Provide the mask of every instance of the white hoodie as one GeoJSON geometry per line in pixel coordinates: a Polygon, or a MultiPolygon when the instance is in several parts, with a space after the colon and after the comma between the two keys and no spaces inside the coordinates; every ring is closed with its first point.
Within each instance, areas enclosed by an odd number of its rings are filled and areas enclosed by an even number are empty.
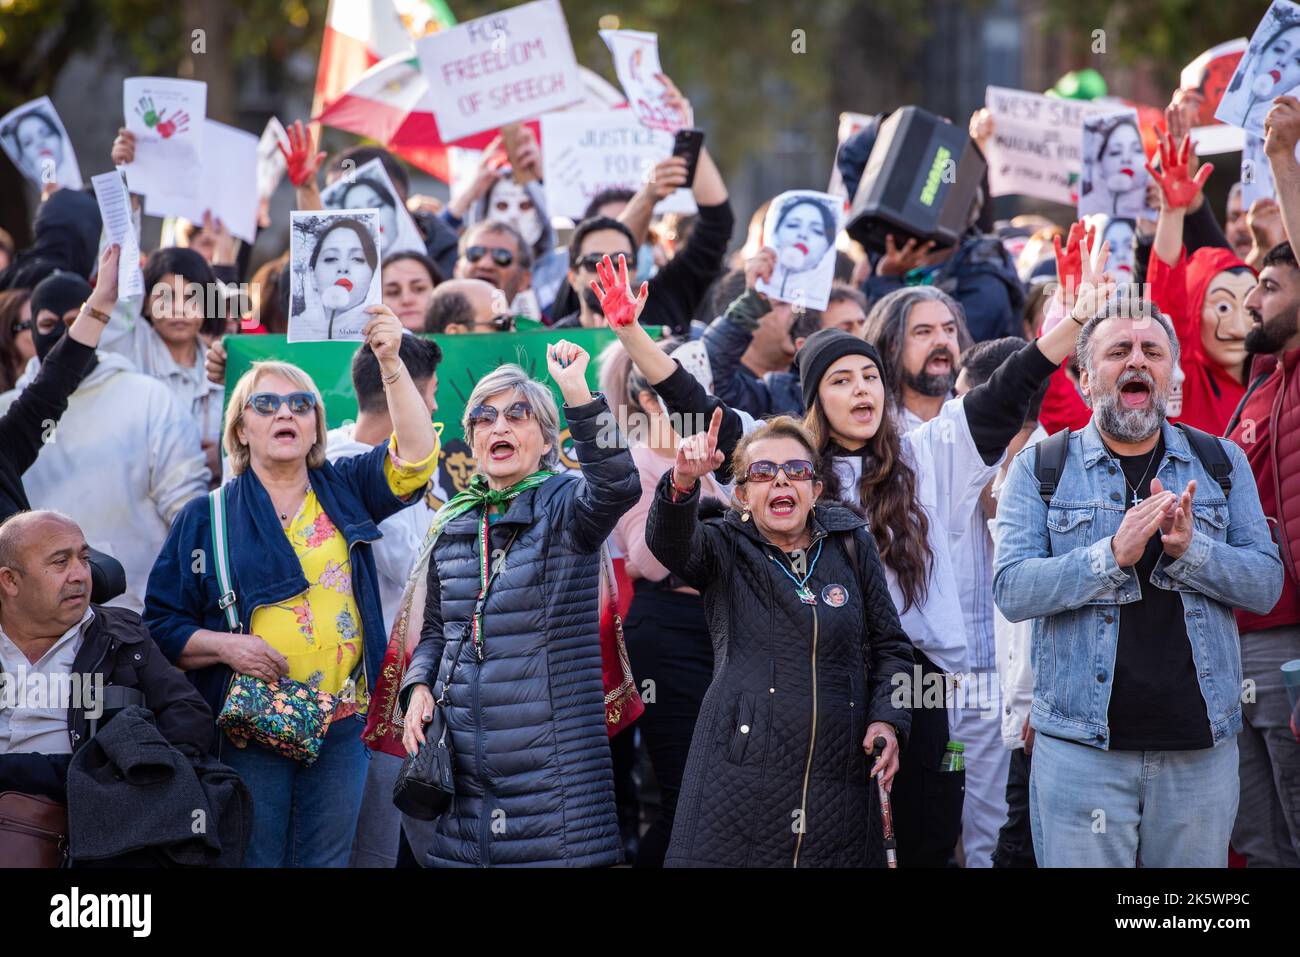
{"type": "MultiPolygon", "coordinates": [[[[59,510],[77,521],[91,545],[115,557],[126,570],[127,592],[110,604],[141,612],[148,576],[176,515],[189,500],[206,493],[209,476],[194,420],[161,381],[139,373],[125,357],[100,351],[97,365],[71,396],[67,410],[51,433],[35,462],[22,479],[33,508],[59,510]]],[[[33,358],[14,389],[0,396],[0,416],[36,376],[40,360],[33,358]]]]}
{"type": "MultiPolygon", "coordinates": [[[[414,562],[434,517],[435,509],[430,506],[429,498],[426,494],[420,501],[398,512],[378,525],[383,537],[372,546],[378,573],[382,610],[386,633],[391,633],[393,620],[414,562]]],[[[354,426],[350,424],[328,431],[326,455],[331,464],[341,459],[371,451],[372,447],[356,441],[353,436],[354,426]]]]}

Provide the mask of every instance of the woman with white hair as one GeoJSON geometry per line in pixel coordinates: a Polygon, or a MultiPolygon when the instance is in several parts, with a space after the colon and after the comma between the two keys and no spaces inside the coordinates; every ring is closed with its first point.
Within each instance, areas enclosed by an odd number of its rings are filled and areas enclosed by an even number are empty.
{"type": "MultiPolygon", "coordinates": [[[[305,371],[285,362],[257,362],[232,389],[225,420],[224,445],[234,478],[210,497],[193,499],[180,511],[150,576],[143,617],[159,647],[190,677],[218,716],[232,692],[271,696],[285,676],[331,698],[327,730],[314,760],[238,736],[220,734],[218,756],[241,775],[254,798],[252,834],[245,863],[251,866],[346,866],[368,766],[360,732],[387,645],[372,545],[381,535],[376,524],[418,500],[437,464],[438,440],[425,402],[399,355],[403,327],[387,306],[371,306],[364,336],[379,363],[394,431],[392,439],[365,453],[331,463],[326,461],[326,418],[319,390],[305,371]]],[[[282,716],[298,703],[279,701],[282,716]]]]}
{"type": "Polygon", "coordinates": [[[409,754],[425,744],[424,730],[436,705],[444,709],[454,754],[454,798],[436,823],[425,857],[428,866],[609,866],[619,862],[621,850],[601,667],[599,587],[602,544],[642,492],[637,471],[603,396],[590,393],[586,377],[588,353],[565,340],[548,347],[548,367],[565,400],[565,415],[582,473],[560,474],[558,412],[550,389],[514,365],[504,365],[478,382],[467,403],[463,426],[477,465],[469,486],[441,509],[424,549],[427,569],[422,631],[398,695],[405,713],[404,744],[409,754]]]}

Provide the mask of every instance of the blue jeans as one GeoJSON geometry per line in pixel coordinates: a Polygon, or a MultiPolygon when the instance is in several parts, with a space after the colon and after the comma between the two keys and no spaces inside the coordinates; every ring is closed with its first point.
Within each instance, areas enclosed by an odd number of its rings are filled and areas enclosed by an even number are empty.
{"type": "Polygon", "coordinates": [[[1030,781],[1030,817],[1035,851],[1039,867],[1168,867],[1227,867],[1229,841],[1238,806],[1238,750],[1235,736],[1228,737],[1212,748],[1186,751],[1108,751],[1038,733],[1034,740],[1030,781]]]}
{"type": "Polygon", "coordinates": [[[238,749],[227,739],[222,742],[221,760],[235,770],[247,785],[253,798],[253,825],[244,865],[250,867],[347,867],[356,829],[368,764],[367,751],[361,739],[364,719],[354,715],[330,726],[318,758],[310,767],[256,743],[238,749]]]}

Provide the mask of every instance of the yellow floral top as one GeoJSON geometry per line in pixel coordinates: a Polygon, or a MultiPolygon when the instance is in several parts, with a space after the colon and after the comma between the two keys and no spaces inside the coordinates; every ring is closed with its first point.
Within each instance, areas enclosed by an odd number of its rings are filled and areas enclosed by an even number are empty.
{"type": "MultiPolygon", "coordinates": [[[[250,629],[281,653],[289,663],[289,678],[308,683],[339,697],[334,719],[365,713],[368,703],[365,679],[354,685],[350,677],[363,655],[362,619],[353,595],[351,557],[344,537],[325,512],[311,489],[285,532],[299,560],[309,585],[307,591],[281,603],[259,607],[253,614],[250,629]]],[[[396,456],[396,435],[392,437],[384,469],[390,489],[403,499],[425,486],[436,469],[439,451],[436,434],[434,451],[420,462],[408,463],[396,456]]]]}

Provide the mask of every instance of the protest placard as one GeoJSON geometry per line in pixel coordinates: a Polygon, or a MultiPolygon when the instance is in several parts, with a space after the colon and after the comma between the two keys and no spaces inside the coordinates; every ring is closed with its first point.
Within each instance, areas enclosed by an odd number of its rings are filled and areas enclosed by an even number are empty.
{"type": "MultiPolygon", "coordinates": [[[[543,161],[547,207],[550,214],[579,219],[594,196],[610,188],[640,189],[656,164],[672,155],[674,134],[644,127],[628,109],[599,112],[574,111],[548,114],[541,119],[543,161]]],[[[692,192],[682,187],[656,205],[656,213],[694,213],[697,209],[692,192]]]]}
{"type": "Polygon", "coordinates": [[[1136,110],[1124,110],[1116,112],[1091,116],[1084,119],[1082,143],[1083,169],[1079,192],[1078,213],[1080,217],[1099,213],[1114,219],[1156,218],[1157,211],[1147,206],[1146,188],[1151,178],[1145,167],[1146,158],[1136,110]]]}
{"type": "Polygon", "coordinates": [[[206,83],[197,81],[158,77],[129,77],[123,83],[125,127],[135,136],[135,160],[126,166],[128,184],[132,192],[148,196],[155,193],[168,196],[196,197],[201,187],[201,178],[194,174],[202,162],[206,112],[206,83]]]}
{"type": "Polygon", "coordinates": [[[10,159],[25,177],[41,187],[51,184],[64,188],[81,189],[83,184],[74,149],[63,124],[49,97],[44,96],[13,109],[0,120],[0,144],[10,159]]]}
{"type": "Polygon", "coordinates": [[[381,260],[379,250],[379,215],[377,209],[336,211],[294,211],[291,215],[290,263],[291,291],[288,341],[362,340],[362,331],[371,318],[365,309],[381,301],[381,260]]]}
{"type": "Polygon", "coordinates": [[[123,172],[119,168],[109,172],[92,177],[92,184],[101,215],[106,242],[120,245],[118,272],[118,300],[141,297],[144,293],[144,285],[140,262],[140,249],[129,196],[123,172]]]}
{"type": "Polygon", "coordinates": [[[663,72],[659,57],[657,34],[630,30],[601,30],[600,35],[610,50],[617,76],[631,108],[641,123],[648,128],[672,132],[693,126],[693,117],[665,107],[664,98],[667,88],[657,77],[663,72]]]}
{"type": "Polygon", "coordinates": [[[757,291],[777,301],[787,302],[806,309],[822,310],[826,308],[834,278],[836,238],[841,226],[843,205],[842,197],[813,191],[800,190],[783,193],[772,200],[764,224],[764,244],[777,252],[777,265],[770,280],[758,280],[757,291]]]}
{"type": "Polygon", "coordinates": [[[256,240],[258,197],[257,191],[258,139],[250,133],[207,119],[204,125],[204,153],[196,179],[199,185],[194,195],[171,195],[154,191],[145,195],[145,213],[157,216],[178,216],[195,223],[202,223],[206,211],[220,221],[231,234],[251,244],[256,240]]]}
{"type": "Polygon", "coordinates": [[[986,105],[993,117],[993,135],[987,146],[989,188],[992,196],[1025,195],[1068,205],[1075,204],[1078,180],[1082,171],[1082,123],[1086,117],[1106,112],[1113,107],[1076,100],[1055,98],[1019,90],[990,86],[986,90],[986,105]]]}
{"type": "Polygon", "coordinates": [[[1250,39],[1247,50],[1240,60],[1215,113],[1215,117],[1225,123],[1240,127],[1259,137],[1264,137],[1264,120],[1275,99],[1283,95],[1296,95],[1300,88],[1300,60],[1295,56],[1300,43],[1300,6],[1288,0],[1274,0],[1250,39]]]}
{"type": "Polygon", "coordinates": [[[281,146],[287,151],[290,147],[286,130],[278,118],[271,116],[257,144],[257,187],[259,199],[268,199],[275,191],[287,171],[287,164],[281,146]]]}
{"type": "Polygon", "coordinates": [[[439,133],[445,144],[485,131],[566,107],[583,100],[583,88],[564,16],[558,0],[536,0],[426,36],[415,44],[421,67],[429,82],[439,133]]]}
{"type": "Polygon", "coordinates": [[[381,159],[376,158],[358,167],[346,169],[342,177],[322,191],[321,197],[324,208],[337,210],[374,208],[379,211],[381,254],[385,257],[397,252],[408,251],[426,254],[426,246],[410,214],[401,200],[389,177],[381,159]]]}

